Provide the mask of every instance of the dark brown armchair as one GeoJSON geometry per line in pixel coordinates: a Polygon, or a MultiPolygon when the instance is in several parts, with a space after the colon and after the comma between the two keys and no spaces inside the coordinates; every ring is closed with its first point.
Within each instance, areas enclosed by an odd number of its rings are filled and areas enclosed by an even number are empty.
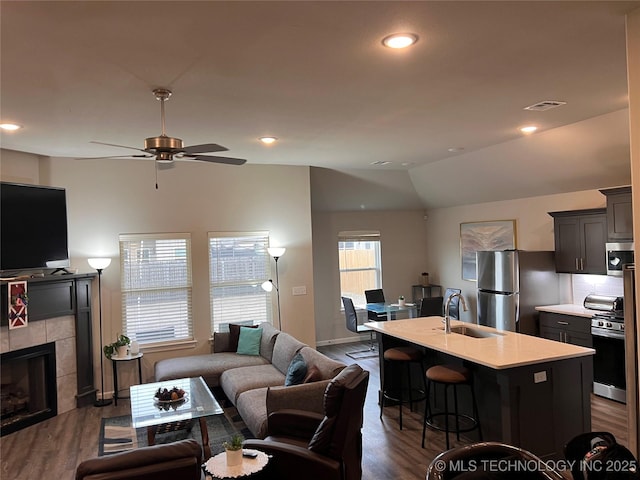
{"type": "Polygon", "coordinates": [[[76,480],[123,480],[127,479],[144,480],[199,480],[204,477],[201,469],[202,461],[202,450],[198,442],[192,438],[172,443],[146,447],[111,455],[94,458],[84,461],[76,468],[76,480]]]}
{"type": "Polygon", "coordinates": [[[355,363],[347,367],[330,382],[324,394],[324,416],[314,413],[295,410],[283,410],[272,413],[268,419],[268,436],[263,440],[247,440],[244,447],[257,449],[272,455],[269,468],[273,478],[284,479],[298,479],[303,476],[306,480],[360,480],[362,476],[361,460],[362,456],[362,443],[361,430],[363,422],[363,408],[370,374],[355,363]]]}
{"type": "Polygon", "coordinates": [[[426,480],[509,480],[517,478],[519,480],[564,480],[563,476],[533,454],[520,448],[499,442],[482,442],[451,449],[440,454],[432,461],[428,468],[426,480]]]}

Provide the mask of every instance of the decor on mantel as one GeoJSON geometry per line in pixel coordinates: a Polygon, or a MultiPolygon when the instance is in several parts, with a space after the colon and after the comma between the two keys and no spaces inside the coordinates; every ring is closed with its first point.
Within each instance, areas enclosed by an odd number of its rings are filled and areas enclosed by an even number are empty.
{"type": "MultiPolygon", "coordinates": [[[[101,290],[101,279],[102,271],[109,266],[111,262],[111,258],[88,258],[88,264],[98,272],[98,280],[99,284],[98,288],[99,298],[99,328],[100,346],[104,345],[103,344],[102,309],[101,290]]],[[[104,399],[104,379],[103,356],[101,351],[100,353],[101,394],[100,392],[101,398],[94,401],[94,406],[99,407],[107,406],[112,403],[111,399],[104,399]]]]}
{"type": "Polygon", "coordinates": [[[7,290],[8,292],[8,309],[9,329],[14,329],[26,327],[28,324],[28,312],[27,307],[28,303],[27,288],[27,281],[18,281],[16,282],[9,282],[7,290]]]}
{"type": "Polygon", "coordinates": [[[501,220],[499,221],[486,221],[460,224],[460,241],[462,273],[462,279],[467,280],[476,281],[476,251],[498,251],[512,249],[516,249],[515,220],[501,220]]]}
{"type": "Polygon", "coordinates": [[[279,330],[282,330],[281,323],[281,315],[280,302],[279,285],[278,262],[279,258],[285,253],[286,249],[283,247],[270,247],[267,249],[269,253],[275,260],[276,276],[276,280],[275,285],[272,279],[263,282],[262,287],[265,291],[270,292],[272,291],[275,286],[277,295],[278,317],[279,324],[278,325],[279,330]]]}

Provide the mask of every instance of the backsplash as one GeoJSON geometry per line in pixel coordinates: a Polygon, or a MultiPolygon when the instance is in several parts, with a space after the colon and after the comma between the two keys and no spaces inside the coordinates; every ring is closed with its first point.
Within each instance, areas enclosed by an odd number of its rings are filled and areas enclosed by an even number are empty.
{"type": "Polygon", "coordinates": [[[602,275],[586,275],[572,274],[572,281],[573,304],[577,304],[582,305],[585,297],[590,294],[594,294],[614,296],[623,296],[623,278],[619,277],[602,275]]]}

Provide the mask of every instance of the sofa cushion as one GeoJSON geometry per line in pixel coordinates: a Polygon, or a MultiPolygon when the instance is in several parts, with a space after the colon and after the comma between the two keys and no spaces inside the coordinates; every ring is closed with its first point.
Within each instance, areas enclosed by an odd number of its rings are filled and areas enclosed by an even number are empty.
{"type": "Polygon", "coordinates": [[[225,371],[220,378],[220,384],[228,399],[235,405],[240,394],[252,389],[270,386],[284,385],[285,375],[271,365],[266,364],[264,365],[236,368],[225,371]]]}
{"type": "Polygon", "coordinates": [[[296,339],[292,336],[286,333],[281,332],[277,337],[275,342],[272,359],[272,363],[284,376],[286,373],[290,363],[295,354],[305,346],[305,344],[296,339]]]}
{"type": "Polygon", "coordinates": [[[241,327],[238,343],[237,353],[241,355],[251,355],[256,356],[260,354],[260,347],[262,332],[262,328],[257,328],[241,327]]]}
{"type": "Polygon", "coordinates": [[[312,365],[312,366],[308,368],[307,373],[303,381],[303,383],[310,383],[319,381],[323,379],[322,375],[319,369],[314,365],[312,365]]]}
{"type": "Polygon", "coordinates": [[[263,387],[244,392],[238,396],[236,407],[245,424],[256,438],[264,438],[267,433],[267,417],[266,398],[268,387],[263,387]]]}
{"type": "Polygon", "coordinates": [[[209,387],[216,387],[220,385],[220,377],[223,372],[231,368],[264,365],[269,363],[261,356],[252,356],[240,355],[230,352],[221,352],[221,353],[190,356],[173,358],[161,360],[155,363],[155,381],[163,381],[181,378],[186,378],[202,376],[209,387]]]}
{"type": "Polygon", "coordinates": [[[263,329],[260,350],[260,355],[266,359],[270,364],[272,360],[273,351],[275,343],[277,337],[280,333],[280,331],[267,322],[263,322],[258,326],[263,329]]]}
{"type": "Polygon", "coordinates": [[[309,370],[312,367],[316,367],[319,371],[322,379],[332,379],[340,373],[345,367],[344,363],[331,359],[323,354],[312,348],[305,345],[300,351],[300,353],[304,358],[309,370]]]}
{"type": "Polygon", "coordinates": [[[297,353],[290,362],[285,379],[285,386],[297,385],[303,383],[307,373],[307,365],[303,356],[299,353],[297,353]]]}
{"type": "Polygon", "coordinates": [[[240,332],[241,327],[254,328],[258,328],[258,325],[243,325],[229,323],[229,340],[228,351],[237,352],[238,343],[240,332]]]}

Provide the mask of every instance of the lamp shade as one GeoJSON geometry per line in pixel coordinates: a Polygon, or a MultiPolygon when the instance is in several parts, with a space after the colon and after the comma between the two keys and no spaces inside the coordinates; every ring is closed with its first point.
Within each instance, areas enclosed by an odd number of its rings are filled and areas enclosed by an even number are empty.
{"type": "Polygon", "coordinates": [[[88,261],[89,265],[93,268],[97,270],[102,270],[106,268],[110,265],[111,261],[111,258],[89,258],[88,261]]]}
{"type": "Polygon", "coordinates": [[[275,258],[280,257],[285,253],[286,249],[287,248],[281,247],[268,247],[268,252],[271,256],[275,258]]]}
{"type": "Polygon", "coordinates": [[[273,285],[274,287],[272,280],[267,280],[261,284],[262,289],[267,292],[271,292],[273,289],[273,285]]]}

